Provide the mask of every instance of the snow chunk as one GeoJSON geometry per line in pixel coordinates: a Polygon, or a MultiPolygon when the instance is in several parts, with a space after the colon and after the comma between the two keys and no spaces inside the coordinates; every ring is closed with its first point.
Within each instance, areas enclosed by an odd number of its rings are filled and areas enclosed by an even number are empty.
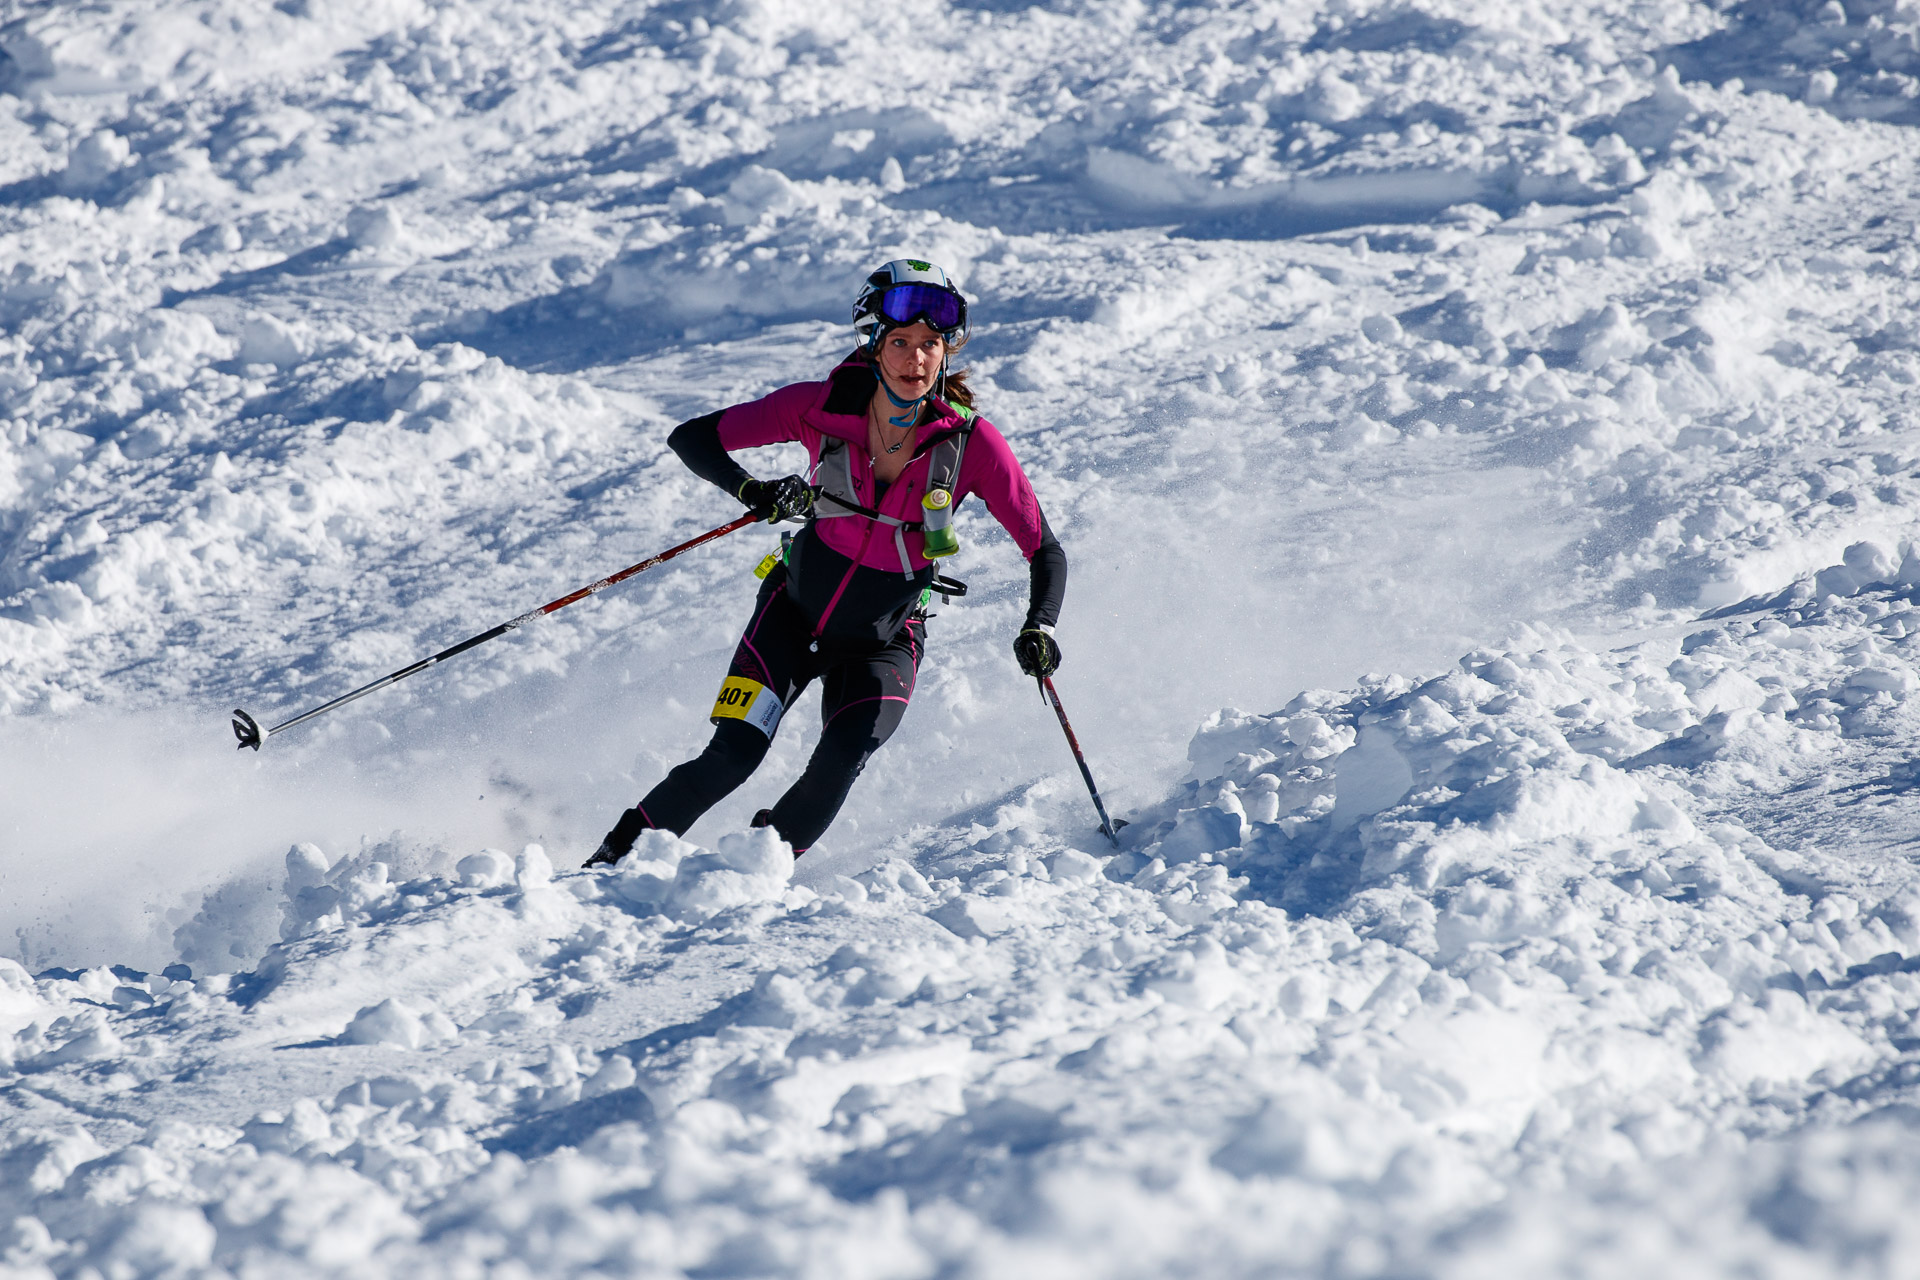
{"type": "Polygon", "coordinates": [[[700,923],[726,910],[742,906],[780,900],[791,880],[794,862],[792,848],[769,826],[723,837],[716,852],[690,856],[679,862],[663,905],[668,912],[684,923],[700,923]]]}
{"type": "Polygon", "coordinates": [[[12,959],[0,956],[0,1055],[5,1055],[4,1038],[31,1022],[45,1006],[39,997],[33,980],[24,968],[12,959]]]}
{"type": "Polygon", "coordinates": [[[453,1039],[458,1031],[444,1015],[430,1008],[418,1012],[410,1003],[391,997],[373,1006],[361,1009],[339,1038],[343,1044],[386,1045],[408,1049],[418,1049],[428,1044],[453,1039]]]}
{"type": "Polygon", "coordinates": [[[347,220],[347,237],[356,247],[373,250],[390,249],[400,244],[405,234],[400,214],[390,205],[352,209],[347,220]]]}
{"type": "Polygon", "coordinates": [[[1331,821],[1335,827],[1345,826],[1397,804],[1413,783],[1413,775],[1406,758],[1393,746],[1392,734],[1376,725],[1360,729],[1356,745],[1332,761],[1336,778],[1335,805],[1331,821]]]}
{"type": "Polygon", "coordinates": [[[286,370],[296,367],[307,359],[313,348],[313,333],[303,325],[290,324],[273,316],[262,313],[249,316],[241,327],[238,335],[239,345],[236,358],[244,364],[267,364],[286,370]]]}
{"type": "Polygon", "coordinates": [[[1574,351],[1576,364],[1583,370],[1594,371],[1612,360],[1632,360],[1647,348],[1651,341],[1647,333],[1632,318],[1621,304],[1613,301],[1555,335],[1558,342],[1574,351]]]}
{"type": "Polygon", "coordinates": [[[1172,1003],[1199,1010],[1211,1010],[1226,1001],[1237,987],[1238,981],[1229,964],[1224,948],[1212,937],[1201,937],[1189,946],[1169,954],[1144,982],[1145,987],[1172,1003]]]}
{"type": "Polygon", "coordinates": [[[744,226],[766,217],[779,218],[807,205],[806,197],[784,173],[757,165],[748,165],[729,185],[723,198],[726,223],[730,226],[744,226]]]}
{"type": "Polygon", "coordinates": [[[515,862],[503,852],[491,849],[483,849],[459,860],[455,868],[464,886],[477,889],[492,889],[504,884],[515,875],[515,862]]]}
{"type": "Polygon", "coordinates": [[[1015,918],[1011,905],[1004,902],[967,895],[953,898],[928,913],[931,918],[959,937],[969,939],[994,937],[1010,928],[1015,918]]]}
{"type": "Polygon", "coordinates": [[[890,858],[851,878],[866,890],[869,898],[886,901],[908,898],[925,898],[933,892],[925,877],[909,863],[897,858],[890,858]]]}
{"type": "Polygon", "coordinates": [[[1246,826],[1244,811],[1228,797],[1226,802],[1180,812],[1172,832],[1152,851],[1170,864],[1199,860],[1204,855],[1232,849],[1240,845],[1245,836],[1246,826]]]}
{"type": "Polygon", "coordinates": [[[155,1201],[146,1201],[136,1204],[119,1217],[98,1248],[88,1250],[88,1256],[104,1263],[108,1274],[143,1275],[178,1274],[206,1266],[211,1261],[218,1234],[200,1207],[155,1201]]]}
{"type": "Polygon", "coordinates": [[[1847,597],[1854,595],[1869,585],[1894,581],[1901,571],[1901,561],[1882,546],[1872,541],[1860,541],[1847,546],[1839,565],[1824,569],[1813,576],[1815,598],[1828,595],[1847,597]]]}
{"type": "Polygon", "coordinates": [[[1270,1099],[1261,1111],[1238,1127],[1239,1132],[1213,1155],[1213,1164],[1241,1178],[1290,1177],[1326,1182],[1378,1178],[1397,1148],[1397,1134],[1356,1101],[1329,1092],[1324,1095],[1291,1094],[1270,1099]]]}
{"type": "Polygon", "coordinates": [[[70,150],[66,167],[59,177],[57,186],[66,195],[88,195],[103,186],[109,178],[126,165],[131,155],[131,148],[126,139],[110,130],[102,129],[88,135],[70,150]]]}
{"type": "Polygon", "coordinates": [[[27,1065],[36,1070],[48,1069],[73,1063],[104,1060],[120,1056],[125,1050],[124,1044],[101,1010],[89,1010],[69,1023],[67,1039],[59,1047],[37,1056],[27,1065]]]}
{"type": "Polygon", "coordinates": [[[1047,864],[1050,877],[1057,883],[1087,883],[1097,881],[1101,876],[1105,864],[1103,860],[1077,850],[1066,850],[1054,856],[1047,864]]]}
{"type": "Polygon", "coordinates": [[[520,890],[524,893],[548,887],[553,877],[553,864],[542,846],[535,844],[527,844],[515,861],[515,881],[520,890]]]}
{"type": "Polygon", "coordinates": [[[771,1080],[756,1096],[743,1099],[751,1109],[812,1130],[830,1123],[838,1103],[857,1087],[878,1088],[895,1087],[940,1076],[959,1076],[970,1058],[969,1043],[964,1039],[941,1039],[911,1046],[876,1050],[843,1060],[799,1059],[788,1073],[771,1080]]]}
{"type": "Polygon", "coordinates": [[[30,1128],[13,1136],[0,1151],[0,1190],[18,1196],[45,1195],[63,1187],[75,1169],[106,1154],[107,1150],[89,1133],[77,1125],[58,1130],[30,1128]]]}
{"type": "Polygon", "coordinates": [[[1820,1016],[1803,997],[1775,989],[1757,1003],[1734,1005],[1701,1027],[1699,1060],[1703,1069],[1713,1070],[1737,1088],[1790,1084],[1825,1068],[1847,1069],[1873,1057],[1873,1049],[1841,1022],[1820,1016]]]}
{"type": "Polygon", "coordinates": [[[1383,1079],[1423,1121],[1443,1118],[1456,1127],[1480,1129],[1505,1142],[1516,1139],[1553,1081],[1548,1068],[1548,1035],[1534,1018],[1483,1006],[1444,1014],[1424,1008],[1395,1032],[1396,1050],[1383,1079]]]}

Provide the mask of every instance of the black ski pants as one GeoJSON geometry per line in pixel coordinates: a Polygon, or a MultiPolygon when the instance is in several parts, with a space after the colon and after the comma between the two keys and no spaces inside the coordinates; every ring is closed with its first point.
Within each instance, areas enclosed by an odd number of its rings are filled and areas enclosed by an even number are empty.
{"type": "Polygon", "coordinates": [[[784,592],[785,566],[775,566],[756,597],[754,615],[736,649],[712,717],[716,732],[700,755],[674,768],[636,807],[648,825],[684,834],[701,815],[747,780],[764,758],[781,719],[813,679],[822,681],[822,735],[801,775],[771,808],[771,826],[799,853],[809,849],[834,819],[868,760],[899,726],[911,696],[925,641],[925,619],[910,618],[889,642],[879,645],[816,640],[804,611],[784,592]]]}

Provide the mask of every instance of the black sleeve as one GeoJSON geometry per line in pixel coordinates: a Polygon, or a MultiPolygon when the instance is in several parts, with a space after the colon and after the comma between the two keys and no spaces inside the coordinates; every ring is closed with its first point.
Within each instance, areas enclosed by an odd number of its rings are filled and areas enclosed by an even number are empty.
{"type": "Polygon", "coordinates": [[[730,457],[721,443],[718,428],[723,412],[717,411],[686,421],[675,428],[668,438],[668,445],[693,473],[726,491],[729,495],[740,501],[740,487],[754,477],[730,457]]]}
{"type": "Polygon", "coordinates": [[[1041,539],[1030,560],[1030,605],[1024,628],[1055,625],[1063,602],[1067,576],[1067,559],[1063,548],[1051,530],[1042,511],[1040,515],[1041,539]]]}

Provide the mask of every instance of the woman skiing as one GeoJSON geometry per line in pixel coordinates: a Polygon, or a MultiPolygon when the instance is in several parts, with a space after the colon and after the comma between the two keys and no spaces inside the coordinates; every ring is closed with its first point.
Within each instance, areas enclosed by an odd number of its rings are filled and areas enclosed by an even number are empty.
{"type": "Polygon", "coordinates": [[[950,357],[967,339],[967,302],[938,266],[905,258],[888,263],[869,275],[852,308],[860,346],[823,381],[790,385],[752,402],[692,419],[673,430],[668,444],[689,468],[771,521],[804,522],[766,575],[712,713],[715,734],[699,756],[680,765],[617,821],[587,865],[618,862],[644,829],[661,828],[680,834],[751,775],[766,754],[782,717],[812,680],[822,682],[822,735],[804,771],[772,808],[759,810],[753,825],[769,825],[801,855],[825,832],[869,758],[891,736],[905,713],[925,647],[927,603],[934,588],[935,560],[957,550],[951,514],[968,495],[978,495],[1030,562],[1030,606],[1012,647],[1022,672],[1050,676],[1061,660],[1052,632],[1064,593],[1067,563],[1024,473],[998,430],[974,413],[964,372],[949,372],[950,357]],[[729,451],[784,442],[805,444],[812,483],[796,475],[758,481],[732,459],[729,451]]]}

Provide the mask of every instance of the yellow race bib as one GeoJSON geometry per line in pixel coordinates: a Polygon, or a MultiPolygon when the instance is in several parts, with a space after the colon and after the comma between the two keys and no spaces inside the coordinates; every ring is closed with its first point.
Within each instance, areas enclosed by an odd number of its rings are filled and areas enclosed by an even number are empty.
{"type": "Polygon", "coordinates": [[[765,685],[747,678],[730,676],[725,679],[710,716],[710,720],[735,719],[742,720],[754,726],[771,738],[784,712],[784,707],[779,698],[765,685]]]}

